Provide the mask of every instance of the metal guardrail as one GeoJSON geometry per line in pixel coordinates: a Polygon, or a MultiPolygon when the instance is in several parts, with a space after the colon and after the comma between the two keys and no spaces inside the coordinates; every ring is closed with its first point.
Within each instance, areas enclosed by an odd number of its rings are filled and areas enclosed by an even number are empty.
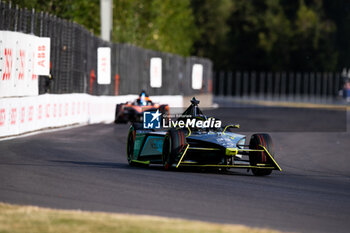
{"type": "MultiPolygon", "coordinates": [[[[149,50],[127,44],[112,43],[104,41],[77,23],[71,22],[46,13],[25,9],[21,9],[8,3],[0,1],[0,30],[16,31],[43,37],[51,37],[51,49],[50,53],[52,82],[51,80],[49,89],[51,93],[88,93],[96,95],[137,94],[142,89],[146,90],[150,95],[192,95],[211,92],[212,74],[212,63],[209,59],[194,57],[183,57],[178,55],[149,50]],[[111,84],[107,85],[98,85],[96,81],[97,71],[97,47],[111,47],[111,84]],[[162,82],[163,84],[161,88],[150,88],[150,57],[158,57],[162,58],[162,82]],[[203,89],[194,91],[191,87],[192,64],[203,64],[203,89]]],[[[45,77],[39,77],[39,93],[45,93],[45,77]]]]}

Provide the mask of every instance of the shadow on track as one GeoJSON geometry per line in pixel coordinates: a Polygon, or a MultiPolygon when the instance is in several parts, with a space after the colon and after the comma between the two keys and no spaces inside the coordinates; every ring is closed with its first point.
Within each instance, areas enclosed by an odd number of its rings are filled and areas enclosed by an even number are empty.
{"type": "MultiPolygon", "coordinates": [[[[67,161],[59,160],[50,160],[49,162],[59,163],[61,164],[72,165],[76,165],[76,167],[85,166],[91,167],[106,168],[114,168],[125,169],[129,169],[131,168],[127,165],[129,164],[120,163],[102,162],[91,162],[75,161],[65,160],[67,161]]],[[[68,166],[71,167],[73,166],[68,166]]]]}
{"type": "Polygon", "coordinates": [[[199,168],[184,168],[172,169],[168,171],[165,171],[162,166],[152,165],[153,166],[141,165],[135,165],[131,166],[126,163],[99,162],[90,162],[76,161],[64,160],[66,161],[60,160],[52,160],[48,161],[51,162],[69,165],[66,167],[79,167],[84,166],[86,167],[105,168],[128,169],[127,170],[137,169],[155,171],[168,172],[168,173],[172,172],[173,173],[178,172],[189,173],[193,173],[216,174],[228,175],[245,176],[252,176],[252,174],[228,170],[215,169],[205,168],[207,169],[199,168]],[[77,166],[72,166],[72,165],[76,165],[77,166]]]}

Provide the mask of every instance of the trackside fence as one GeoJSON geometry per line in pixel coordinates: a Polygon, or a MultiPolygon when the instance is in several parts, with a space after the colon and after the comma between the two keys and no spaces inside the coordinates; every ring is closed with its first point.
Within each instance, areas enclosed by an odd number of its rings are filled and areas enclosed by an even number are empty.
{"type": "MultiPolygon", "coordinates": [[[[199,94],[211,92],[212,88],[212,62],[208,59],[196,57],[184,57],[172,54],[149,50],[128,44],[112,43],[104,41],[80,25],[76,23],[62,19],[44,12],[35,12],[35,10],[21,9],[6,2],[0,1],[0,30],[20,32],[38,36],[51,38],[51,49],[50,54],[52,82],[50,82],[49,92],[54,94],[71,93],[89,93],[95,95],[122,95],[131,93],[136,95],[142,89],[146,90],[150,95],[180,95],[199,94]],[[96,80],[97,74],[97,49],[100,47],[111,47],[111,84],[105,85],[99,85],[96,80]],[[162,84],[161,88],[154,88],[150,87],[150,58],[157,57],[162,58],[162,84]],[[202,89],[198,90],[194,90],[191,85],[192,77],[192,68],[194,64],[203,64],[203,82],[202,89]]],[[[45,77],[39,77],[39,94],[45,93],[45,77]]]]}
{"type": "Polygon", "coordinates": [[[214,78],[214,93],[216,97],[223,98],[252,99],[291,101],[314,102],[334,102],[341,99],[341,91],[343,88],[344,80],[340,72],[257,72],[242,72],[238,71],[234,72],[216,72],[214,78]]]}

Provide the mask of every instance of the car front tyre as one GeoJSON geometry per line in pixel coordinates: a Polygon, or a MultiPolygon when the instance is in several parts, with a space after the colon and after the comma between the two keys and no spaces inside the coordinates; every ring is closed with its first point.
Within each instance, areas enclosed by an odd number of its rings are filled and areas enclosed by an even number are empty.
{"type": "MultiPolygon", "coordinates": [[[[269,134],[255,134],[251,137],[249,145],[249,149],[263,149],[258,145],[260,145],[264,146],[271,156],[274,156],[274,149],[272,140],[269,134]]],[[[266,164],[271,163],[271,159],[265,151],[263,152],[250,152],[249,155],[250,166],[255,166],[259,163],[266,164]]],[[[271,174],[272,173],[272,169],[266,169],[252,168],[252,173],[256,176],[266,176],[271,174]]]]}

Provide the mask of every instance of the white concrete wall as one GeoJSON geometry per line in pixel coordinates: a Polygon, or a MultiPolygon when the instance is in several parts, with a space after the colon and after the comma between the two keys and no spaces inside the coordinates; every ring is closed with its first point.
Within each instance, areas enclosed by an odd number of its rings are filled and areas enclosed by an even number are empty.
{"type": "MultiPolygon", "coordinates": [[[[3,137],[13,136],[48,128],[57,127],[62,127],[74,124],[91,124],[104,122],[109,123],[114,121],[116,104],[128,101],[132,101],[137,98],[137,95],[115,96],[93,96],[86,94],[66,94],[58,95],[47,94],[39,96],[12,98],[0,98],[0,138],[3,137]]],[[[151,96],[152,101],[161,104],[169,104],[170,107],[182,107],[183,100],[183,96],[151,96]]]]}

